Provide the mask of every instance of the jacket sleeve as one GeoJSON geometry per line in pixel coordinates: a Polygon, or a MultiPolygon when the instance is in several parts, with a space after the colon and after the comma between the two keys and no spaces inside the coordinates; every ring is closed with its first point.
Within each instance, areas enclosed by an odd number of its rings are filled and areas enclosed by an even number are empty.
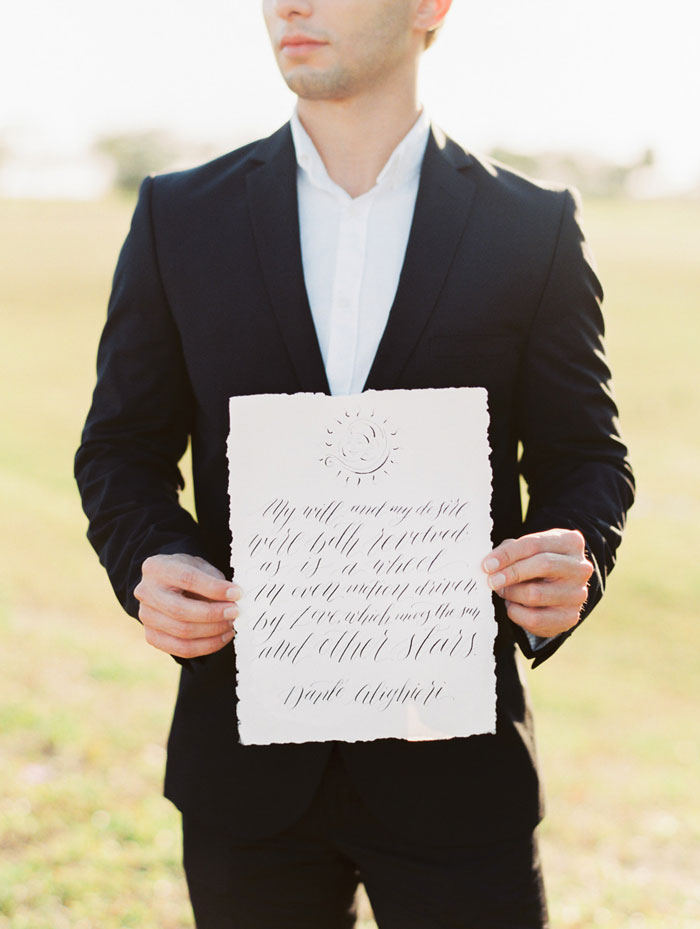
{"type": "MultiPolygon", "coordinates": [[[[529,504],[524,527],[525,534],[553,528],[578,529],[585,538],[587,554],[594,566],[582,619],[588,615],[601,598],[622,535],[626,512],[634,498],[634,479],[618,429],[618,414],[612,391],[611,376],[604,350],[604,325],[600,306],[603,295],[578,221],[579,207],[578,196],[567,191],[562,196],[564,200],[558,239],[537,312],[533,318],[522,369],[519,397],[519,436],[522,443],[521,472],[528,486],[529,504]]],[[[538,643],[537,649],[519,626],[514,629],[525,655],[535,658],[534,667],[551,655],[574,630],[538,643]]]]}
{"type": "Polygon", "coordinates": [[[129,232],[118,260],[106,321],[98,351],[96,388],[75,460],[75,474],[88,520],[88,536],[108,574],[119,601],[128,613],[137,618],[139,606],[132,593],[140,580],[142,562],[152,554],[181,552],[207,557],[196,523],[177,501],[183,480],[177,465],[187,446],[193,413],[193,399],[178,334],[160,276],[151,217],[152,178],[144,180],[129,232]]]}

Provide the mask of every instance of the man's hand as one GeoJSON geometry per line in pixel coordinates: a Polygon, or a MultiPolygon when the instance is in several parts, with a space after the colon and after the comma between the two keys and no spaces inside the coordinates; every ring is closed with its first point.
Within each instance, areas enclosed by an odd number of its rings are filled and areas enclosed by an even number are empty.
{"type": "Polygon", "coordinates": [[[221,572],[203,559],[184,554],[151,556],[142,565],[142,579],[133,592],[140,604],[139,619],[144,624],[146,641],[152,646],[177,657],[189,658],[215,653],[234,638],[233,622],[240,612],[235,603],[241,595],[241,590],[226,579],[221,572]]]}
{"type": "Polygon", "coordinates": [[[595,568],[585,556],[585,543],[580,531],[554,529],[503,541],[484,561],[483,567],[488,576],[488,583],[505,601],[509,618],[528,632],[544,638],[551,637],[571,629],[579,620],[581,610],[587,598],[587,584],[595,568]]]}

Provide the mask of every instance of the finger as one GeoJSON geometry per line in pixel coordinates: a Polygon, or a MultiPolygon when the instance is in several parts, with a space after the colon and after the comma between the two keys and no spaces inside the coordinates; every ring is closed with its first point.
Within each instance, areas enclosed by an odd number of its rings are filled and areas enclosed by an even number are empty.
{"type": "Polygon", "coordinates": [[[214,653],[220,650],[232,640],[235,634],[231,629],[225,634],[202,639],[188,640],[182,640],[163,632],[147,628],[145,633],[146,641],[154,647],[169,654],[183,658],[192,658],[214,653]]]}
{"type": "Polygon", "coordinates": [[[539,578],[559,579],[574,584],[584,583],[589,579],[592,566],[584,558],[547,551],[524,558],[509,565],[501,567],[496,573],[489,574],[488,583],[495,590],[539,578]]]}
{"type": "Polygon", "coordinates": [[[142,604],[139,610],[139,618],[143,625],[156,631],[160,631],[179,639],[199,639],[212,637],[225,634],[233,628],[233,619],[222,619],[216,622],[189,622],[169,616],[153,608],[146,604],[142,604]]]}
{"type": "Polygon", "coordinates": [[[199,568],[205,573],[211,576],[222,580],[226,580],[224,574],[216,567],[199,556],[195,556],[193,559],[199,568]]]}
{"type": "Polygon", "coordinates": [[[507,601],[531,608],[553,607],[558,608],[573,608],[580,610],[587,598],[588,591],[585,584],[572,584],[561,581],[533,581],[527,583],[512,585],[499,589],[498,594],[507,601]]]}
{"type": "Polygon", "coordinates": [[[146,559],[142,567],[143,579],[161,586],[167,586],[177,590],[192,592],[213,601],[234,601],[239,599],[242,593],[239,587],[226,580],[210,574],[200,567],[180,559],[156,556],[146,559]]]}
{"type": "Polygon", "coordinates": [[[544,638],[548,638],[566,632],[578,623],[581,614],[576,608],[563,608],[551,607],[540,609],[529,608],[516,603],[507,601],[506,605],[508,617],[515,623],[534,635],[544,638]]]}
{"type": "Polygon", "coordinates": [[[237,604],[230,601],[213,601],[193,596],[188,593],[152,585],[145,585],[139,596],[140,602],[146,606],[173,619],[191,623],[201,623],[206,624],[219,623],[225,620],[234,619],[239,615],[239,608],[237,604]]]}
{"type": "Polygon", "coordinates": [[[576,530],[553,529],[541,532],[525,535],[517,539],[511,539],[505,540],[490,553],[484,560],[483,567],[487,573],[492,573],[515,562],[532,557],[543,552],[550,552],[566,555],[576,555],[583,558],[585,550],[585,541],[581,533],[576,530]]]}

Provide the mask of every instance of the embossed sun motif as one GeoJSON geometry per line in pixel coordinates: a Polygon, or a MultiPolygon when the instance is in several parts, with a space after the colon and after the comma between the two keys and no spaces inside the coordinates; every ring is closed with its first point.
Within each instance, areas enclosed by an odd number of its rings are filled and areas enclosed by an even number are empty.
{"type": "Polygon", "coordinates": [[[336,469],[337,476],[345,479],[346,483],[350,482],[359,484],[365,481],[375,481],[380,474],[388,474],[388,469],[394,462],[393,454],[399,449],[395,444],[396,432],[391,430],[386,419],[381,422],[374,418],[374,413],[362,417],[358,411],[354,415],[346,411],[343,418],[336,420],[332,427],[328,428],[325,445],[328,450],[321,460],[327,467],[336,469]]]}

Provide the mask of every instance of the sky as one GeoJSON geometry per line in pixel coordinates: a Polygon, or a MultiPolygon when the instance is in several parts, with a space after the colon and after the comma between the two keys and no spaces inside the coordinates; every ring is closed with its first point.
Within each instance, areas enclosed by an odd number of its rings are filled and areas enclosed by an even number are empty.
{"type": "MultiPolygon", "coordinates": [[[[550,149],[585,150],[627,162],[651,146],[657,153],[665,186],[678,188],[700,180],[700,69],[698,51],[700,5],[694,0],[673,0],[652,4],[629,0],[503,0],[481,3],[470,0],[455,0],[444,30],[422,63],[421,96],[433,119],[468,148],[482,152],[496,145],[522,152],[550,149]]],[[[289,116],[294,101],[278,74],[268,45],[258,0],[120,0],[119,4],[95,0],[23,0],[4,15],[0,54],[0,132],[30,133],[49,149],[75,150],[100,134],[139,128],[161,128],[227,149],[272,131],[289,116]]]]}

